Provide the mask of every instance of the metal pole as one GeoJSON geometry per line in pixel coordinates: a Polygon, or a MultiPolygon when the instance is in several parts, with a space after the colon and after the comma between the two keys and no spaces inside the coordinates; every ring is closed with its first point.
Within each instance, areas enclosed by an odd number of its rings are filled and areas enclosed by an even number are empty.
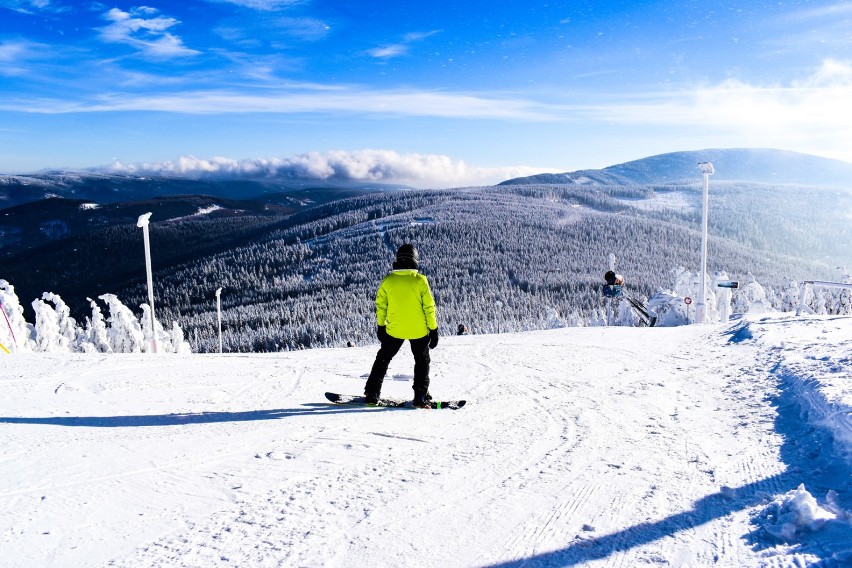
{"type": "Polygon", "coordinates": [[[699,167],[702,171],[704,180],[703,198],[702,233],[702,242],[701,265],[699,283],[699,288],[695,311],[696,315],[695,320],[695,324],[702,324],[706,322],[706,285],[707,255],[708,227],[709,199],[709,176],[714,173],[713,165],[709,162],[699,163],[699,167]]]}
{"type": "Polygon", "coordinates": [[[16,351],[17,351],[18,347],[16,338],[12,327],[8,317],[1,303],[0,305],[0,311],[2,311],[5,320],[11,335],[16,351]]]}
{"type": "Polygon", "coordinates": [[[152,335],[151,339],[152,349],[152,353],[157,353],[157,344],[155,324],[153,287],[149,235],[149,220],[152,214],[150,212],[140,216],[137,222],[137,226],[143,229],[144,245],[146,262],[147,282],[152,335]]]}
{"type": "Polygon", "coordinates": [[[220,355],[223,351],[222,339],[221,312],[221,308],[220,297],[222,289],[221,287],[216,290],[217,315],[218,325],[219,351],[220,355]]]}

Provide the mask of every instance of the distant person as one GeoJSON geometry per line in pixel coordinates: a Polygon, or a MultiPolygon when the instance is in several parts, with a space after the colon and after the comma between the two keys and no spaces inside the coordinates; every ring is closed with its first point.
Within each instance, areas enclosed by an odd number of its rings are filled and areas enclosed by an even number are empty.
{"type": "Polygon", "coordinates": [[[657,316],[649,311],[647,306],[638,300],[624,293],[623,288],[624,280],[623,276],[611,270],[605,273],[604,278],[606,283],[603,288],[603,296],[610,299],[614,302],[623,298],[628,302],[644,324],[649,327],[653,327],[656,324],[657,316]]]}
{"type": "Polygon", "coordinates": [[[463,324],[459,324],[458,326],[457,335],[465,335],[469,334],[469,329],[463,324]]]}
{"type": "Polygon", "coordinates": [[[419,253],[412,244],[403,244],[397,251],[392,272],[383,279],[377,292],[376,301],[377,336],[381,344],[364,390],[367,404],[375,404],[380,396],[382,384],[390,363],[405,341],[409,341],[414,360],[413,407],[426,407],[431,399],[429,392],[430,350],[437,346],[439,339],[435,302],[426,276],[419,273],[419,253]]]}
{"type": "Polygon", "coordinates": [[[624,280],[622,276],[611,270],[606,272],[604,276],[606,283],[603,289],[603,293],[604,297],[613,298],[619,298],[622,294],[622,287],[624,280]]]}

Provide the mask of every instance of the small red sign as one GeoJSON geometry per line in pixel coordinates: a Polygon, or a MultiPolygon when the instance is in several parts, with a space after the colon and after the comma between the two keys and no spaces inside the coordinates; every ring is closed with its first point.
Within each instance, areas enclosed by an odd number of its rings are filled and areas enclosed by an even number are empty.
{"type": "Polygon", "coordinates": [[[692,303],[692,299],[689,297],[685,297],[684,299],[684,303],[688,305],[692,303]]]}

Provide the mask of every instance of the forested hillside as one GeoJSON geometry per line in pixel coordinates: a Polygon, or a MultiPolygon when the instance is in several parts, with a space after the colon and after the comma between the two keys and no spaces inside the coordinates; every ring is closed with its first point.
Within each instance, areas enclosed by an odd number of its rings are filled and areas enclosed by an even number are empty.
{"type": "MultiPolygon", "coordinates": [[[[700,187],[658,190],[639,187],[584,187],[562,185],[483,188],[367,195],[314,208],[268,230],[254,242],[157,272],[155,285],[161,309],[180,321],[194,350],[209,351],[217,348],[214,290],[222,286],[224,340],[227,351],[270,351],[373,341],[373,304],[376,287],[391,265],[394,250],[403,242],[412,242],[421,250],[421,270],[429,276],[439,308],[439,322],[443,333],[452,333],[461,322],[477,333],[544,328],[593,320],[600,305],[599,289],[612,252],[632,294],[642,297],[672,285],[671,269],[681,266],[697,269],[700,251],[699,217],[692,202],[700,198],[700,187]],[[673,201],[674,190],[682,193],[673,201]]],[[[781,289],[789,278],[826,277],[829,267],[771,252],[771,247],[756,248],[761,240],[771,243],[787,228],[768,222],[779,210],[743,202],[747,210],[740,210],[720,193],[716,199],[710,249],[710,270],[726,269],[734,279],[751,272],[763,283],[781,289]]],[[[144,289],[141,285],[119,292],[131,305],[144,301],[144,289]]],[[[761,193],[757,188],[731,188],[732,195],[749,194],[759,201],[761,193]]]]}
{"type": "Polygon", "coordinates": [[[164,322],[179,320],[194,350],[218,349],[214,292],[222,286],[224,340],[227,351],[269,351],[374,341],[373,301],[380,278],[390,269],[395,249],[404,242],[414,243],[421,251],[423,272],[429,275],[438,304],[442,333],[451,333],[462,323],[477,333],[531,329],[601,322],[599,290],[612,253],[631,293],[641,298],[674,286],[673,271],[682,266],[694,274],[699,269],[702,183],[695,161],[713,158],[718,173],[710,179],[709,270],[726,270],[732,279],[745,280],[749,273],[776,291],[789,290],[791,280],[840,278],[837,267],[852,269],[849,222],[852,211],[851,165],[794,153],[765,150],[708,150],[660,155],[606,168],[512,180],[498,186],[447,190],[383,191],[379,188],[332,186],[309,189],[308,180],[227,181],[80,175],[0,176],[0,202],[14,203],[56,194],[65,197],[1,210],[0,235],[3,239],[1,277],[13,283],[25,308],[44,291],[59,293],[80,321],[89,314],[88,298],[114,292],[133,308],[146,300],[142,238],[133,218],[141,212],[152,211],[151,240],[157,310],[164,322]],[[255,202],[231,202],[220,197],[174,196],[194,187],[212,195],[259,196],[255,202]],[[121,196],[140,196],[153,201],[125,202],[121,196]]]}

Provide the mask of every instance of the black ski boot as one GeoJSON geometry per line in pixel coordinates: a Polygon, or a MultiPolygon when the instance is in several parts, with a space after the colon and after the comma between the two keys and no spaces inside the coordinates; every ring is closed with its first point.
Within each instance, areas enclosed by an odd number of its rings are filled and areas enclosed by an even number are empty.
{"type": "Polygon", "coordinates": [[[414,398],[412,402],[412,406],[416,408],[429,408],[429,403],[432,399],[431,395],[427,392],[424,393],[415,392],[414,398]]]}
{"type": "Polygon", "coordinates": [[[366,404],[374,405],[378,403],[379,397],[379,393],[367,392],[365,394],[365,400],[366,404]]]}

